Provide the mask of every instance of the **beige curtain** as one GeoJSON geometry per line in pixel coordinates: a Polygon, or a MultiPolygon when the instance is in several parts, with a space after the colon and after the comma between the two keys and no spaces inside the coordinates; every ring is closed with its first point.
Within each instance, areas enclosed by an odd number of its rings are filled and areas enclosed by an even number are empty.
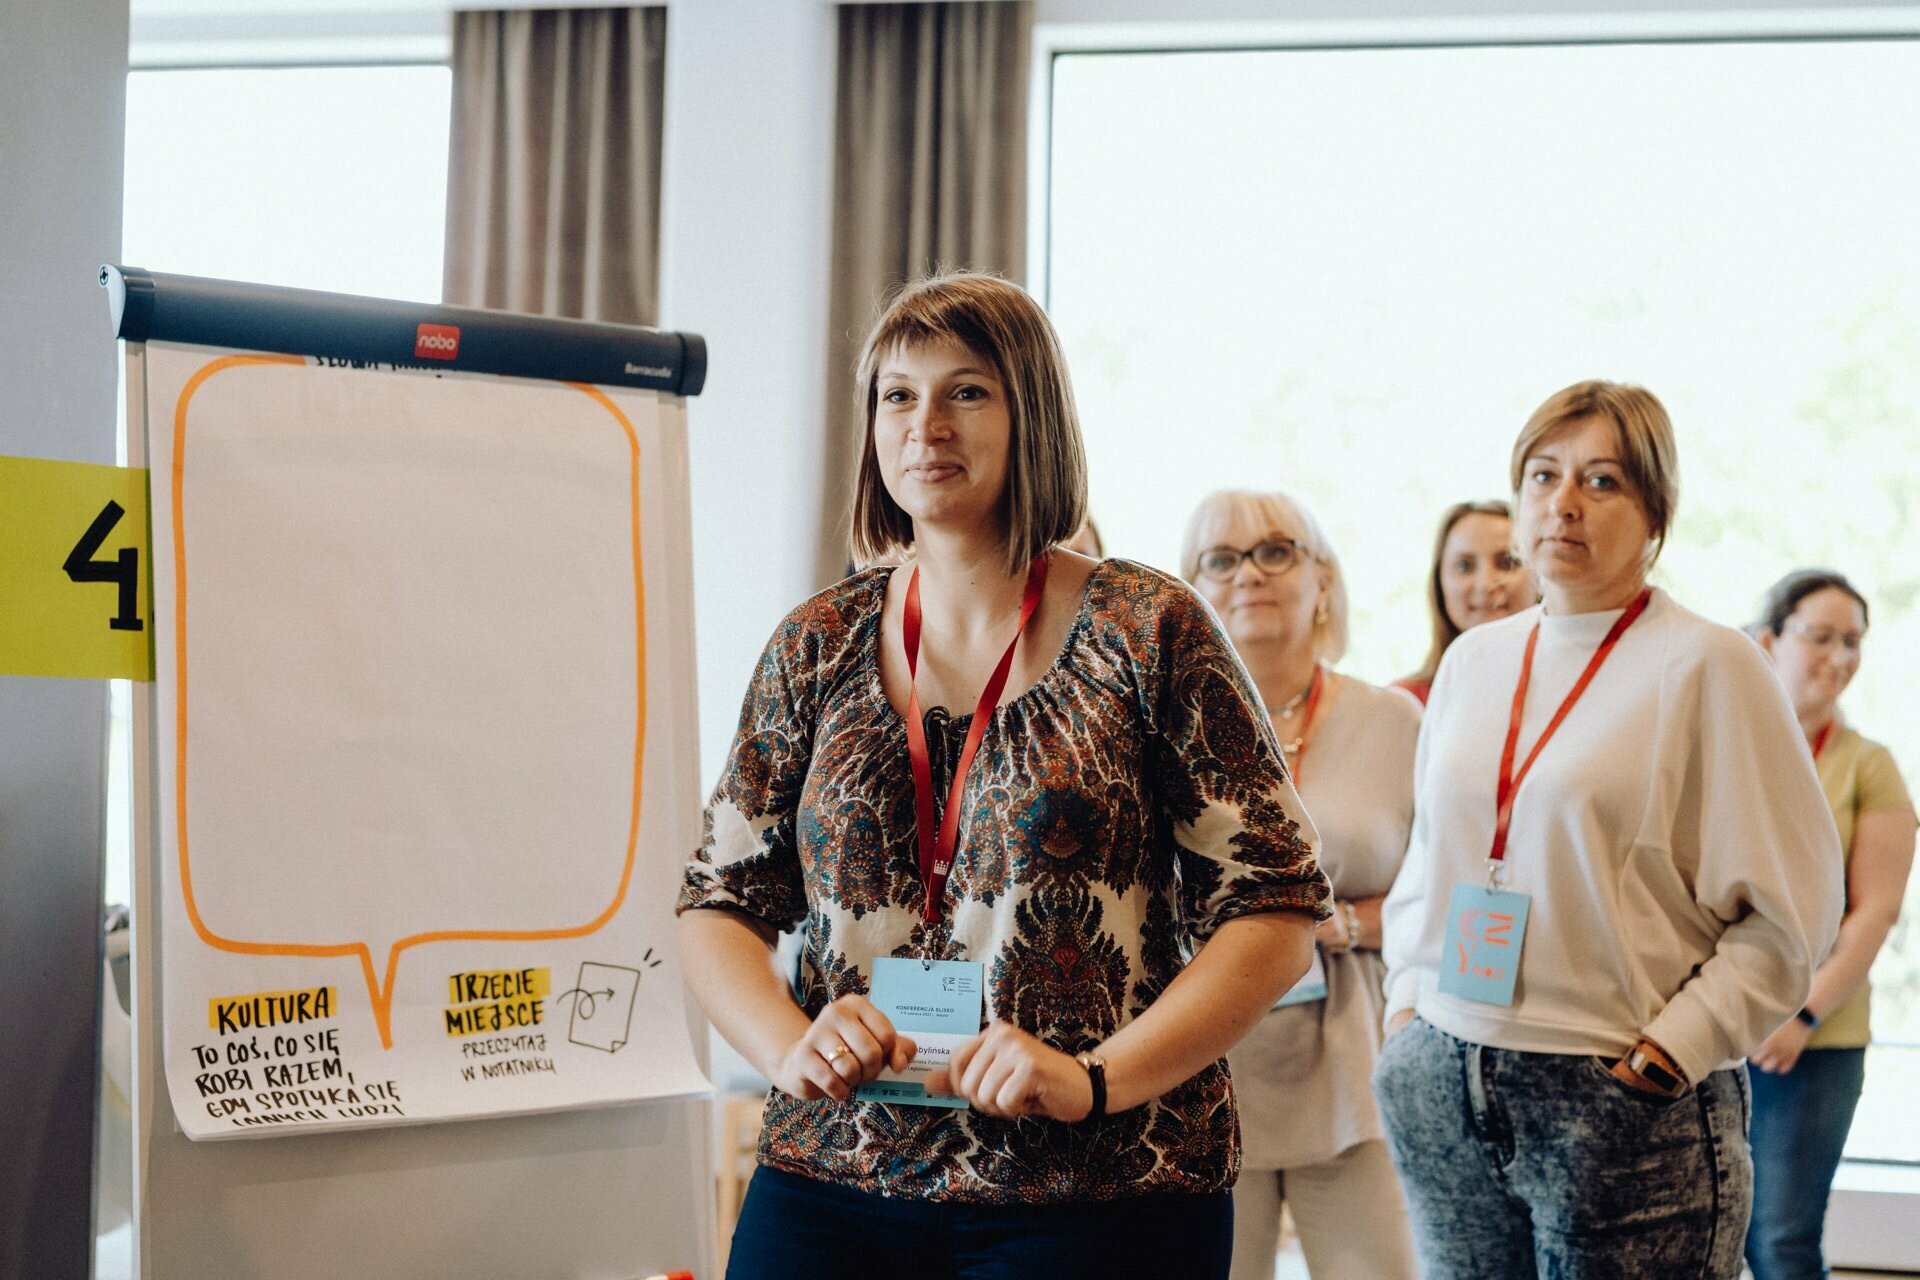
{"type": "Polygon", "coordinates": [[[904,283],[940,269],[979,269],[1022,280],[1025,268],[1027,113],[1032,4],[1025,0],[961,0],[952,3],[844,4],[839,9],[837,113],[829,344],[827,518],[820,553],[821,577],[836,577],[846,566],[850,483],[861,437],[851,384],[860,344],[884,300],[904,283]]]}
{"type": "Polygon", "coordinates": [[[446,303],[624,323],[652,324],[657,314],[659,195],[666,8],[460,12],[454,14],[453,91],[444,287],[446,303]]]}

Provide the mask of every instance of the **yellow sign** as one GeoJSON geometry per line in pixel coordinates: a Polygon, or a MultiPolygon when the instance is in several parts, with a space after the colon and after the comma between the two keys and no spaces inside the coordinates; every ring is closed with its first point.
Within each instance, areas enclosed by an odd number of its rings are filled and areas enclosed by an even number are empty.
{"type": "Polygon", "coordinates": [[[337,1003],[337,988],[325,986],[311,989],[257,993],[209,1000],[209,1027],[222,1035],[333,1017],[337,1003]]]}
{"type": "Polygon", "coordinates": [[[454,1004],[528,997],[541,998],[551,992],[551,968],[541,967],[520,969],[471,971],[449,975],[449,1003],[454,1004]]]}
{"type": "Polygon", "coordinates": [[[0,674],[150,680],[153,670],[147,471],[101,465],[0,456],[0,674]]]}
{"type": "Polygon", "coordinates": [[[470,971],[449,975],[450,1006],[443,1011],[447,1037],[462,1037],[541,1025],[545,1018],[544,998],[551,993],[551,968],[543,967],[505,970],[470,971]]]}

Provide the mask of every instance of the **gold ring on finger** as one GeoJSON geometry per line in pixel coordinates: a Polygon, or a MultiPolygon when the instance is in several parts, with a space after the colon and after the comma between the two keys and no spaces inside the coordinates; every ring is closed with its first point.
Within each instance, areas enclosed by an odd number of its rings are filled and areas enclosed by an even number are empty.
{"type": "Polygon", "coordinates": [[[843,1043],[838,1045],[831,1053],[826,1055],[825,1059],[831,1067],[840,1057],[853,1053],[849,1047],[843,1043]]]}

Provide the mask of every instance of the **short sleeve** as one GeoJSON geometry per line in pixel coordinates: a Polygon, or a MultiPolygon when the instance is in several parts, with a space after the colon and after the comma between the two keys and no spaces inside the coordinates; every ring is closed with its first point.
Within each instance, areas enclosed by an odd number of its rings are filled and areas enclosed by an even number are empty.
{"type": "Polygon", "coordinates": [[[1263,704],[1210,610],[1183,584],[1168,580],[1156,626],[1158,669],[1147,683],[1154,704],[1147,709],[1155,737],[1155,791],[1169,821],[1177,853],[1185,927],[1195,946],[1204,943],[1221,924],[1244,915],[1283,910],[1303,911],[1321,920],[1329,916],[1330,887],[1317,862],[1318,836],[1289,778],[1263,704]]]}
{"type": "Polygon", "coordinates": [[[1913,810],[1913,802],[1890,751],[1879,743],[1868,743],[1860,758],[1857,777],[1857,814],[1893,810],[1913,810]]]}
{"type": "Polygon", "coordinates": [[[741,910],[784,932],[798,926],[808,909],[796,840],[798,804],[808,771],[815,714],[809,633],[803,623],[791,616],[782,623],[762,653],[749,686],[724,771],[704,812],[702,844],[686,864],[675,914],[691,909],[723,907],[741,910]]]}

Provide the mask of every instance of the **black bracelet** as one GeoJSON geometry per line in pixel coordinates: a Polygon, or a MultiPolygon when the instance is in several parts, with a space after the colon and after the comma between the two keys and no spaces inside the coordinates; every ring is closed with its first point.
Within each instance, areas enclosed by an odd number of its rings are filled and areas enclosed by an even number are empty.
{"type": "Polygon", "coordinates": [[[1092,1096],[1091,1107],[1083,1122],[1097,1121],[1105,1115],[1107,1095],[1104,1060],[1090,1052],[1083,1052],[1075,1055],[1075,1059],[1088,1073],[1092,1096]]]}
{"type": "Polygon", "coordinates": [[[1795,1015],[1796,1019],[1810,1029],[1817,1029],[1821,1024],[1821,1019],[1808,1008],[1803,1006],[1795,1015]]]}

